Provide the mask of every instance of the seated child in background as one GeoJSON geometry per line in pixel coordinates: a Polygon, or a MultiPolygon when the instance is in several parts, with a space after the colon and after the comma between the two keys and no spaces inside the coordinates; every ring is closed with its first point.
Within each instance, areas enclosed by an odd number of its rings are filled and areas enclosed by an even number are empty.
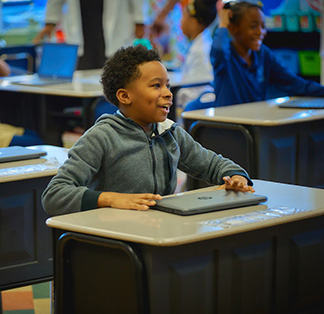
{"type": "Polygon", "coordinates": [[[267,95],[268,88],[274,88],[284,96],[289,95],[320,96],[324,96],[324,86],[312,81],[301,78],[285,67],[279,62],[269,48],[262,43],[266,33],[264,15],[260,6],[243,1],[234,3],[230,7],[230,9],[224,9],[222,1],[217,1],[217,7],[219,22],[219,28],[216,30],[210,56],[214,72],[214,85],[216,97],[215,106],[223,106],[264,100],[268,98],[267,95]]]}
{"type": "Polygon", "coordinates": [[[105,97],[119,108],[118,113],[102,115],[97,121],[75,144],[69,151],[69,157],[49,184],[41,197],[45,211],[51,215],[55,215],[81,211],[103,207],[111,207],[125,209],[146,210],[164,195],[174,193],[177,183],[177,168],[196,178],[204,180],[212,184],[223,184],[222,188],[253,192],[252,183],[247,173],[239,166],[230,160],[204,148],[197,142],[180,126],[167,118],[172,103],[172,99],[167,72],[156,50],[150,50],[141,45],[120,49],[106,61],[101,79],[105,97]]]}
{"type": "MultiPolygon", "coordinates": [[[[30,130],[26,130],[21,127],[16,127],[8,124],[0,123],[0,147],[15,146],[23,146],[38,145],[43,144],[43,142],[34,131],[30,130]]],[[[10,75],[10,68],[8,64],[4,61],[0,59],[0,76],[6,76],[10,75]]]]}
{"type": "Polygon", "coordinates": [[[38,136],[36,132],[32,130],[28,130],[21,127],[16,127],[8,124],[2,123],[0,123],[0,148],[2,147],[13,146],[25,146],[40,145],[44,144],[44,143],[40,137],[38,136]]]}
{"type": "MultiPolygon", "coordinates": [[[[184,7],[181,22],[181,28],[184,35],[187,36],[191,43],[182,68],[182,72],[184,80],[192,80],[213,81],[213,71],[210,59],[210,53],[212,41],[212,36],[209,28],[207,27],[216,19],[216,0],[195,0],[189,1],[188,5],[184,7]]],[[[213,88],[208,85],[195,87],[181,88],[177,93],[177,103],[178,115],[180,116],[181,111],[185,109],[187,103],[199,97],[204,92],[208,91],[213,92],[213,88]]]]}

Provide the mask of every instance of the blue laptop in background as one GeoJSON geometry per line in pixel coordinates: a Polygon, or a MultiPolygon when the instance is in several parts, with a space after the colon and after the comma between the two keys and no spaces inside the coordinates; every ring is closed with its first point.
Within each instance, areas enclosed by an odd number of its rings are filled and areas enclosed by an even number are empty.
{"type": "Polygon", "coordinates": [[[17,80],[12,80],[12,83],[16,84],[25,85],[35,85],[40,86],[44,85],[57,84],[67,83],[72,81],[74,72],[76,68],[78,57],[77,53],[78,51],[78,45],[72,45],[64,43],[44,43],[39,67],[37,73],[22,78],[22,77],[17,78],[17,80]]]}

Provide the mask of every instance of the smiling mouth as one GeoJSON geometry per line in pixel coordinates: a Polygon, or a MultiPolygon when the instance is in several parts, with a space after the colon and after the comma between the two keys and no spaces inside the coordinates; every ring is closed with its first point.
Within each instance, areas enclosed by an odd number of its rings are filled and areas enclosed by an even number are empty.
{"type": "Polygon", "coordinates": [[[166,109],[170,109],[171,105],[172,104],[168,105],[161,105],[158,107],[166,109]]]}

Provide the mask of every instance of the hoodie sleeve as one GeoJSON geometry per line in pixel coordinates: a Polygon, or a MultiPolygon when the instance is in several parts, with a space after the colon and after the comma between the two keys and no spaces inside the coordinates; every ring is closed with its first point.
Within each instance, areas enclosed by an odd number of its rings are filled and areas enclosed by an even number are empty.
{"type": "Polygon", "coordinates": [[[253,184],[247,172],[240,166],[235,163],[231,160],[223,156],[205,148],[191,137],[192,136],[179,126],[174,130],[180,147],[181,156],[178,168],[194,178],[202,180],[215,185],[219,185],[224,183],[223,178],[225,176],[241,175],[247,179],[249,185],[253,185],[253,184]]]}
{"type": "Polygon", "coordinates": [[[106,152],[104,146],[100,141],[101,133],[95,132],[90,130],[86,132],[69,151],[68,158],[60,168],[56,176],[51,181],[43,193],[42,198],[43,207],[48,214],[53,215],[59,215],[68,213],[77,212],[84,210],[97,208],[97,199],[102,191],[93,191],[88,187],[90,181],[99,171],[102,163],[102,159],[106,152]]]}

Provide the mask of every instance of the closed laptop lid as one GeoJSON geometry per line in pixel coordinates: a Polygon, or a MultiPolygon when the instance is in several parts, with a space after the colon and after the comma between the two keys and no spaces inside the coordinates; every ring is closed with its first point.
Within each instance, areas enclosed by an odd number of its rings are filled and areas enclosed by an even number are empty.
{"type": "Polygon", "coordinates": [[[0,148],[0,163],[3,162],[9,162],[22,160],[39,158],[39,157],[47,155],[47,152],[28,148],[19,146],[10,146],[8,147],[0,148]]]}
{"type": "Polygon", "coordinates": [[[302,97],[295,99],[284,102],[281,104],[279,104],[279,107],[282,108],[287,108],[306,109],[324,109],[324,98],[320,97],[316,98],[308,97],[302,97]]]}
{"type": "Polygon", "coordinates": [[[171,213],[181,215],[190,215],[222,210],[258,204],[267,201],[267,197],[265,196],[247,192],[241,192],[221,189],[223,190],[218,190],[204,191],[206,192],[199,191],[191,193],[181,193],[174,195],[176,196],[165,197],[157,201],[155,206],[152,208],[171,213]]]}
{"type": "Polygon", "coordinates": [[[72,80],[74,72],[76,67],[78,55],[77,54],[78,49],[78,45],[73,45],[62,43],[44,43],[41,58],[40,64],[37,72],[39,77],[43,78],[64,79],[72,80]]]}

